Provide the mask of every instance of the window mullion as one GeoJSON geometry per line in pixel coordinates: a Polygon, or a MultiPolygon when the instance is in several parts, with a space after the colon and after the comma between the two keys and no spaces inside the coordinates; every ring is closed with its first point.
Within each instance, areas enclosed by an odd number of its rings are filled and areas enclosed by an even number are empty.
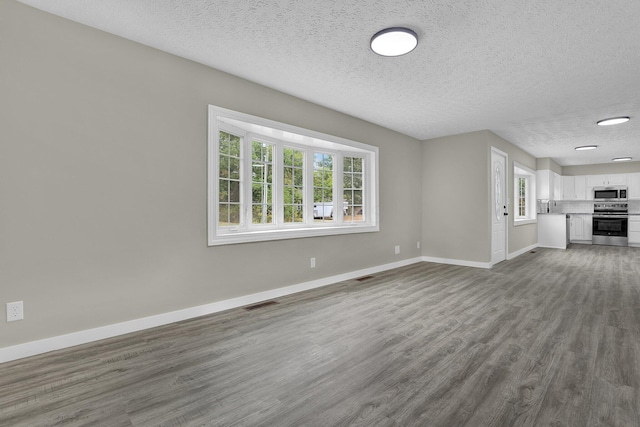
{"type": "Polygon", "coordinates": [[[251,229],[252,221],[252,159],[252,134],[247,133],[242,146],[243,151],[241,153],[241,163],[244,170],[241,170],[242,189],[241,198],[241,206],[242,216],[244,223],[242,226],[243,230],[247,230],[251,229]]]}
{"type": "Polygon", "coordinates": [[[304,150],[305,152],[305,158],[304,189],[304,203],[305,219],[304,223],[307,225],[313,225],[314,221],[313,215],[314,195],[314,153],[313,149],[308,148],[304,150]]]}
{"type": "Polygon", "coordinates": [[[343,224],[344,217],[343,198],[344,200],[343,187],[344,183],[343,178],[344,171],[343,170],[343,155],[337,152],[334,156],[334,198],[333,196],[334,203],[334,216],[338,225],[343,224]]]}

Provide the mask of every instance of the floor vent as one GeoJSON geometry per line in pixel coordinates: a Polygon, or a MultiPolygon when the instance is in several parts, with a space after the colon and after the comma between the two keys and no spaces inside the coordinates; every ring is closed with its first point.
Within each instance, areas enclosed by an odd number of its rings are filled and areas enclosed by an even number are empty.
{"type": "Polygon", "coordinates": [[[364,276],[356,279],[356,280],[361,282],[364,281],[368,280],[373,278],[375,276],[370,275],[368,276],[364,276]]]}
{"type": "Polygon", "coordinates": [[[529,252],[533,254],[537,252],[533,250],[534,251],[531,251],[529,252]]]}
{"type": "Polygon", "coordinates": [[[279,303],[275,301],[266,301],[264,302],[263,302],[248,306],[244,307],[244,310],[249,311],[250,311],[268,306],[275,305],[279,303]]]}

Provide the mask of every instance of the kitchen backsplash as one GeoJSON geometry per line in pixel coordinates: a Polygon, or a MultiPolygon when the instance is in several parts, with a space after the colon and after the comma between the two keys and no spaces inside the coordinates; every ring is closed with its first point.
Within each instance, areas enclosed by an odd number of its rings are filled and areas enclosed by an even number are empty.
{"type": "MultiPolygon", "coordinates": [[[[550,201],[550,213],[573,213],[577,214],[582,213],[593,213],[594,201],[572,200],[566,201],[550,201]]],[[[631,200],[627,202],[628,204],[628,209],[630,214],[640,214],[640,200],[631,200]]]]}
{"type": "Polygon", "coordinates": [[[593,201],[584,201],[579,200],[575,201],[550,201],[550,213],[593,213],[593,201]]]}

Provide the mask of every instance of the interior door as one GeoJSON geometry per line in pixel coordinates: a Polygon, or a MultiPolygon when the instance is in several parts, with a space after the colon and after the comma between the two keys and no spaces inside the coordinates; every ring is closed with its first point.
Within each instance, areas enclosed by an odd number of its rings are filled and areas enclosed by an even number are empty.
{"type": "Polygon", "coordinates": [[[507,220],[508,216],[507,173],[507,159],[506,154],[492,147],[491,152],[491,232],[492,239],[491,246],[491,264],[497,263],[506,259],[507,247],[507,220]]]}

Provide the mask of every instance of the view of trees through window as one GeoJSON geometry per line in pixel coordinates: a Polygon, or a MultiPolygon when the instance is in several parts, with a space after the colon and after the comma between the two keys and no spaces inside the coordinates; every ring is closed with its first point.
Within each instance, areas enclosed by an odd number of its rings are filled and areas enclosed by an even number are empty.
{"type": "Polygon", "coordinates": [[[343,162],[343,197],[345,206],[344,221],[354,223],[364,221],[363,184],[363,159],[356,157],[344,157],[343,162]]]}
{"type": "Polygon", "coordinates": [[[258,141],[252,141],[252,223],[257,224],[269,224],[273,223],[273,155],[274,148],[272,144],[258,141]]]}
{"type": "Polygon", "coordinates": [[[314,218],[316,222],[322,222],[333,221],[334,217],[333,192],[334,172],[334,158],[332,154],[318,153],[314,153],[314,181],[313,185],[314,193],[314,218]]]}
{"type": "Polygon", "coordinates": [[[526,197],[527,199],[526,193],[527,179],[523,177],[519,177],[518,180],[518,217],[526,217],[527,213],[526,208],[526,197]]]}
{"type": "Polygon", "coordinates": [[[209,107],[208,177],[208,233],[210,246],[228,244],[356,233],[375,232],[379,230],[377,196],[377,147],[247,115],[218,107],[209,107]]]}
{"type": "Polygon", "coordinates": [[[284,223],[295,223],[304,221],[304,176],[305,172],[304,163],[305,160],[304,151],[293,148],[283,147],[284,191],[284,223]]]}
{"type": "Polygon", "coordinates": [[[219,225],[240,225],[240,167],[241,137],[225,132],[220,132],[219,143],[219,225]]]}

